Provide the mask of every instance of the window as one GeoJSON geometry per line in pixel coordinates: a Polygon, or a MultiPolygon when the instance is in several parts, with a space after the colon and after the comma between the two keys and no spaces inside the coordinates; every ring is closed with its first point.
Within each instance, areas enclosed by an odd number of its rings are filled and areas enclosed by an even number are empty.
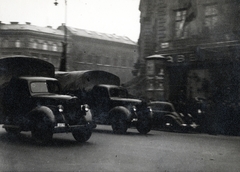
{"type": "Polygon", "coordinates": [[[176,11],[175,18],[175,37],[178,38],[183,38],[188,36],[189,29],[189,25],[185,25],[186,15],[187,11],[185,10],[178,10],[180,11],[176,11]]]}
{"type": "Polygon", "coordinates": [[[7,47],[9,46],[9,41],[5,39],[5,40],[2,41],[2,46],[6,48],[7,47]]]}
{"type": "Polygon", "coordinates": [[[215,4],[213,5],[209,5],[205,7],[205,22],[204,24],[205,28],[210,29],[208,30],[213,30],[215,28],[218,21],[218,14],[217,5],[215,4]]]}
{"type": "Polygon", "coordinates": [[[55,51],[57,51],[57,44],[53,44],[52,46],[52,50],[55,51]]]}
{"type": "Polygon", "coordinates": [[[30,48],[38,49],[37,48],[37,42],[34,42],[34,41],[30,43],[30,48]]]}
{"type": "Polygon", "coordinates": [[[47,50],[48,48],[48,47],[47,43],[43,43],[43,50],[47,50]]]}
{"type": "Polygon", "coordinates": [[[16,45],[14,46],[19,48],[21,45],[20,40],[16,40],[15,44],[16,45]]]}

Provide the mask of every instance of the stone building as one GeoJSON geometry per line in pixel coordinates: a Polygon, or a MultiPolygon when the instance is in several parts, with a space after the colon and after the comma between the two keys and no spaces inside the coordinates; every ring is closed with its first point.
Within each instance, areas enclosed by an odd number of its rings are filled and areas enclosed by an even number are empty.
{"type": "Polygon", "coordinates": [[[143,93],[146,98],[152,100],[168,100],[174,103],[178,107],[178,110],[186,109],[191,112],[195,106],[191,103],[197,100],[204,100],[205,112],[209,128],[219,133],[239,133],[240,129],[239,107],[240,99],[240,65],[239,22],[240,2],[237,0],[141,0],[139,8],[141,12],[141,30],[139,40],[139,58],[134,71],[138,78],[142,78],[143,81],[139,90],[143,93]]]}
{"type": "MultiPolygon", "coordinates": [[[[138,55],[137,48],[137,44],[126,37],[113,34],[108,34],[91,31],[69,27],[67,27],[67,70],[71,71],[76,70],[104,70],[115,74],[120,77],[122,84],[133,78],[132,72],[134,63],[136,63],[138,55]]],[[[64,42],[64,27],[62,26],[58,27],[58,29],[54,29],[49,26],[47,27],[42,27],[31,25],[31,23],[20,24],[17,22],[11,22],[11,24],[0,23],[0,57],[10,55],[17,55],[19,54],[32,56],[51,62],[57,70],[59,69],[62,50],[62,42],[64,42]]]]}
{"type": "Polygon", "coordinates": [[[0,57],[4,56],[15,55],[22,55],[33,56],[50,62],[54,65],[56,69],[58,69],[60,60],[60,55],[62,51],[62,46],[61,41],[63,41],[64,33],[60,30],[54,29],[50,27],[42,27],[31,25],[31,23],[27,22],[24,24],[20,24],[17,22],[11,22],[11,24],[0,23],[0,57]]]}
{"type": "MultiPolygon", "coordinates": [[[[69,52],[70,58],[68,59],[68,63],[72,70],[87,70],[91,69],[108,71],[120,77],[121,83],[125,83],[133,78],[132,72],[134,63],[136,63],[138,57],[137,44],[128,38],[129,37],[120,36],[113,34],[109,34],[92,31],[75,28],[71,27],[67,27],[67,31],[72,40],[72,44],[70,45],[71,49],[69,52]]],[[[63,30],[63,27],[59,27],[58,29],[63,30]]]]}

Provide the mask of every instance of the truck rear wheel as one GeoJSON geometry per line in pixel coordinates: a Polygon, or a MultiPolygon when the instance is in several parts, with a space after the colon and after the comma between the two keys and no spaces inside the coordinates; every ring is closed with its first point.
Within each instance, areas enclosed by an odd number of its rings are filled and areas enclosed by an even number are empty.
{"type": "Polygon", "coordinates": [[[92,134],[92,130],[88,127],[81,127],[83,128],[78,128],[73,130],[72,133],[72,134],[76,141],[81,142],[86,142],[90,138],[92,134]]]}

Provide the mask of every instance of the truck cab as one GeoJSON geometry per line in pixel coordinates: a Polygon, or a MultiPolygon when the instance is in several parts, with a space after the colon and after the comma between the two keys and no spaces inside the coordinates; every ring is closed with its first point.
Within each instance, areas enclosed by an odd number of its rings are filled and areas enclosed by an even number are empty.
{"type": "Polygon", "coordinates": [[[57,79],[41,73],[40,69],[36,72],[30,73],[30,70],[25,68],[19,69],[21,67],[21,63],[27,63],[31,66],[42,64],[41,65],[52,67],[48,62],[43,62],[38,59],[33,59],[29,57],[23,57],[13,57],[0,59],[0,64],[6,69],[0,73],[3,79],[5,76],[5,81],[1,86],[1,91],[0,89],[1,97],[0,101],[1,103],[1,115],[3,127],[9,133],[19,134],[22,131],[31,131],[33,137],[37,142],[44,143],[51,141],[53,134],[58,133],[71,132],[76,141],[83,142],[87,141],[91,137],[92,131],[92,116],[87,104],[83,104],[77,97],[73,96],[60,94],[61,90],[57,79]],[[19,66],[9,71],[10,67],[17,62],[19,66]],[[14,73],[16,69],[21,71],[21,73],[14,73]],[[28,70],[25,73],[24,70],[28,70]]]}
{"type": "Polygon", "coordinates": [[[142,100],[130,98],[126,89],[120,86],[120,82],[119,78],[115,75],[105,71],[91,70],[93,71],[85,71],[63,72],[57,72],[56,77],[59,81],[63,91],[68,94],[77,96],[78,98],[82,100],[90,106],[93,117],[93,121],[98,124],[102,124],[111,125],[114,133],[125,133],[129,127],[135,126],[139,132],[143,134],[147,134],[151,130],[152,124],[152,115],[151,108],[142,100]]]}

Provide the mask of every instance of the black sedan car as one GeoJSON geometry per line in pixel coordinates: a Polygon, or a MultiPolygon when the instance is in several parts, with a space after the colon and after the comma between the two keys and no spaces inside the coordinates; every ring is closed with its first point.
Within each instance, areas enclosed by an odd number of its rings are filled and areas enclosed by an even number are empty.
{"type": "Polygon", "coordinates": [[[170,131],[189,131],[189,129],[193,129],[197,128],[197,126],[190,114],[185,115],[181,113],[177,113],[172,103],[168,102],[160,101],[153,101],[148,103],[148,105],[152,108],[153,116],[153,124],[154,128],[167,130],[170,131]]]}

